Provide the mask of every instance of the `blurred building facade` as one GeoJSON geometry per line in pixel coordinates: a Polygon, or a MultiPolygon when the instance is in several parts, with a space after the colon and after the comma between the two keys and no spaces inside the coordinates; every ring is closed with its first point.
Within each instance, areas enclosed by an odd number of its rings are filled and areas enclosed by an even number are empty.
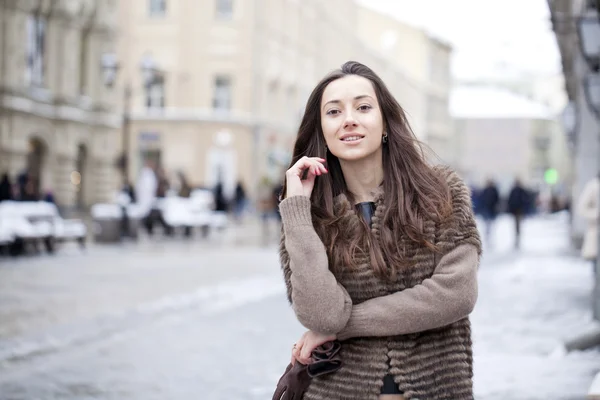
{"type": "Polygon", "coordinates": [[[8,172],[13,180],[27,171],[41,193],[51,190],[58,205],[66,207],[85,206],[107,199],[114,188],[115,132],[120,123],[114,112],[112,90],[103,84],[101,64],[101,57],[104,52],[112,51],[115,43],[115,2],[103,0],[82,0],[60,1],[37,0],[23,1],[0,1],[0,171],[8,172]]]}
{"type": "MultiPolygon", "coordinates": [[[[591,70],[583,56],[578,36],[576,22],[585,10],[595,6],[595,2],[590,0],[549,0],[548,3],[551,11],[553,27],[561,55],[563,72],[565,80],[565,87],[568,98],[576,111],[576,126],[571,139],[574,147],[574,182],[572,190],[574,204],[576,203],[586,183],[599,173],[600,169],[598,158],[600,151],[600,142],[599,138],[600,126],[599,120],[595,116],[586,99],[583,84],[584,78],[591,70]]],[[[579,247],[582,241],[585,228],[585,221],[578,215],[574,213],[572,224],[572,238],[575,245],[579,247]]]]}
{"type": "Polygon", "coordinates": [[[456,152],[458,159],[457,168],[470,184],[477,187],[482,187],[487,179],[494,179],[503,193],[507,193],[516,178],[520,179],[528,187],[544,192],[551,192],[567,196],[572,182],[572,160],[568,141],[550,109],[543,105],[506,89],[468,85],[455,88],[452,93],[450,110],[452,115],[456,120],[456,152]],[[557,181],[548,181],[549,175],[557,181]]]}
{"type": "Polygon", "coordinates": [[[402,71],[407,80],[412,86],[412,90],[404,90],[396,95],[408,114],[412,127],[419,138],[427,143],[445,163],[452,164],[456,162],[453,147],[454,126],[449,114],[449,100],[452,83],[450,72],[450,61],[452,50],[450,45],[433,37],[422,30],[401,22],[392,17],[363,6],[359,8],[359,36],[366,39],[368,45],[402,71]]]}
{"type": "Polygon", "coordinates": [[[220,178],[230,192],[235,181],[241,179],[252,192],[260,178],[280,179],[286,166],[308,95],[319,79],[348,60],[357,60],[373,68],[384,80],[407,111],[418,135],[423,139],[447,140],[450,123],[447,113],[449,78],[449,47],[384,16],[386,31],[379,30],[377,16],[348,0],[319,1],[315,0],[216,0],[197,2],[192,0],[168,1],[133,0],[119,3],[120,38],[118,55],[121,63],[120,84],[132,86],[129,176],[135,177],[144,157],[153,156],[168,170],[182,170],[194,185],[211,186],[220,178]],[[151,57],[162,79],[150,85],[144,83],[139,62],[151,57]],[[391,30],[399,39],[393,48],[381,48],[380,43],[391,30]],[[430,110],[439,97],[439,118],[430,110]],[[410,52],[426,44],[429,51],[424,54],[410,52]],[[428,65],[426,74],[420,71],[421,65],[428,65]],[[404,38],[405,31],[413,31],[413,36],[404,38]],[[431,83],[431,76],[439,77],[431,83]]]}

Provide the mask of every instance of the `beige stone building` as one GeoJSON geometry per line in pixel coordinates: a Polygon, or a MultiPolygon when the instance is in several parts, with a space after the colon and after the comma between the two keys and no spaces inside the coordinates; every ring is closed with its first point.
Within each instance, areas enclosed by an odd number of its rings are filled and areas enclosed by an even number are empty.
{"type": "Polygon", "coordinates": [[[106,200],[116,186],[114,164],[116,152],[115,135],[120,122],[114,113],[113,89],[104,85],[102,77],[101,58],[103,53],[113,51],[115,40],[116,2],[107,0],[8,0],[0,2],[0,172],[8,172],[13,180],[24,171],[29,171],[35,184],[35,189],[41,191],[51,190],[60,206],[70,208],[74,206],[84,207],[94,202],[106,200]]]}
{"type": "Polygon", "coordinates": [[[452,144],[454,131],[453,122],[449,115],[449,96],[451,88],[450,61],[452,50],[450,45],[433,37],[424,31],[399,21],[389,15],[385,15],[366,7],[359,7],[359,27],[360,37],[365,39],[366,43],[379,54],[389,60],[403,77],[403,81],[411,85],[398,90],[397,97],[409,115],[411,124],[417,136],[428,144],[445,163],[452,164],[456,162],[452,144]]]}
{"type": "MultiPolygon", "coordinates": [[[[356,27],[365,25],[365,33],[369,31],[362,9],[351,0],[255,0],[167,1],[132,0],[119,3],[119,38],[120,86],[132,87],[131,108],[132,123],[129,132],[130,177],[135,178],[146,156],[156,157],[169,172],[182,170],[194,185],[213,185],[221,175],[230,191],[239,178],[252,191],[261,178],[280,179],[288,162],[297,127],[310,91],[320,78],[346,61],[353,59],[367,64],[380,74],[409,113],[419,137],[435,136],[436,124],[429,124],[429,96],[437,92],[428,89],[431,75],[418,76],[404,70],[402,54],[391,55],[378,50],[371,40],[363,40],[356,27]],[[139,63],[147,65],[149,60],[156,68],[151,85],[145,79],[139,63]]],[[[369,35],[379,39],[379,32],[373,31],[369,35]]],[[[443,45],[441,55],[450,51],[443,45]]]]}

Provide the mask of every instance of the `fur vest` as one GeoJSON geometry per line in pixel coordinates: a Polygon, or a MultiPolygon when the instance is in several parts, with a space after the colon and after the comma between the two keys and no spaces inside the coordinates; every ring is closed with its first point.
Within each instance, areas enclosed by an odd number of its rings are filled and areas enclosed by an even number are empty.
{"type": "MultiPolygon", "coordinates": [[[[418,333],[386,337],[360,337],[342,341],[341,357],[344,366],[336,373],[314,378],[303,400],[331,400],[335,399],[378,400],[383,377],[390,372],[406,398],[413,400],[473,400],[472,378],[473,368],[471,333],[469,318],[465,318],[447,326],[418,333]]],[[[452,203],[452,214],[444,222],[436,222],[432,219],[425,219],[424,228],[427,239],[441,251],[437,252],[413,242],[403,233],[398,248],[409,259],[413,261],[412,266],[400,270],[394,282],[382,280],[374,274],[367,253],[357,255],[355,268],[332,270],[338,282],[346,289],[354,304],[414,287],[433,275],[438,261],[442,256],[461,244],[473,244],[481,253],[481,245],[472,210],[470,192],[458,175],[446,168],[435,168],[436,171],[444,175],[451,191],[452,203]]],[[[335,214],[344,216],[340,223],[348,227],[360,223],[360,217],[344,195],[335,198],[335,214]]],[[[371,229],[377,239],[384,213],[383,193],[378,193],[375,199],[376,207],[371,229]]],[[[289,258],[282,238],[280,249],[280,257],[289,299],[292,291],[290,276],[289,258]]]]}

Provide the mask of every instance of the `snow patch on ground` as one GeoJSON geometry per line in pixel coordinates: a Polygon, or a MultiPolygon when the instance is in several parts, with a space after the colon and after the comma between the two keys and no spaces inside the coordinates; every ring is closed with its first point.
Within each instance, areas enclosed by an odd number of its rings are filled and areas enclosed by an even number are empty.
{"type": "Polygon", "coordinates": [[[503,256],[513,246],[512,221],[506,218],[499,220],[494,232],[496,241],[493,247],[487,244],[488,258],[499,262],[483,262],[479,274],[479,300],[472,316],[475,365],[475,390],[477,399],[494,400],[580,399],[584,397],[595,373],[600,369],[600,353],[594,350],[566,354],[563,345],[565,341],[586,332],[597,324],[592,320],[590,300],[593,283],[593,275],[590,263],[564,253],[568,248],[568,233],[563,214],[546,218],[538,218],[525,221],[521,251],[503,256]]]}

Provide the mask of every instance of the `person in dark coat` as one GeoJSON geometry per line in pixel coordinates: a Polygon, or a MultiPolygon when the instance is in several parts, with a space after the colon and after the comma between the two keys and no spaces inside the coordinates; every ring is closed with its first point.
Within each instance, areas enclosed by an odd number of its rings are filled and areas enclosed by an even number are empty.
{"type": "Polygon", "coordinates": [[[192,190],[192,188],[183,172],[179,171],[177,175],[178,175],[180,186],[178,193],[178,197],[188,198],[190,197],[192,190]]]}
{"type": "Polygon", "coordinates": [[[215,187],[214,191],[215,207],[215,211],[218,211],[227,212],[229,208],[229,205],[224,193],[224,190],[223,185],[220,181],[215,187]]]}
{"type": "Polygon", "coordinates": [[[480,210],[485,222],[485,236],[489,244],[491,240],[491,234],[494,222],[497,216],[500,197],[497,187],[493,180],[489,179],[487,182],[485,187],[479,197],[479,202],[480,210]]]}
{"type": "Polygon", "coordinates": [[[244,211],[246,207],[246,193],[243,185],[241,181],[238,181],[235,191],[234,202],[234,209],[235,217],[238,222],[241,221],[244,211]]]}
{"type": "Polygon", "coordinates": [[[40,197],[36,190],[36,185],[33,179],[29,179],[27,182],[21,195],[21,201],[39,201],[40,197]]]}
{"type": "Polygon", "coordinates": [[[529,208],[529,197],[528,193],[522,185],[519,179],[516,179],[513,187],[510,192],[508,200],[508,212],[513,216],[515,223],[515,248],[520,248],[520,241],[521,223],[529,208]]]}
{"type": "Polygon", "coordinates": [[[12,184],[10,180],[8,173],[4,173],[0,182],[0,201],[11,200],[13,199],[12,190],[12,184]]]}

